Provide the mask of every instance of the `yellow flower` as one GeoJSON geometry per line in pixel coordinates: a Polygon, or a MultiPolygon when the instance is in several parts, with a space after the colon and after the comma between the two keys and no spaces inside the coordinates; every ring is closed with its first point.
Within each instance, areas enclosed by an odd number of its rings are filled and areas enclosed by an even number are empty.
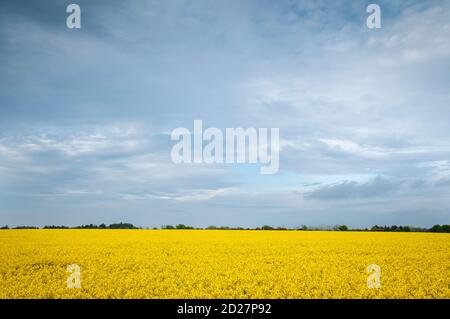
{"type": "Polygon", "coordinates": [[[0,298],[450,298],[450,234],[346,232],[280,231],[175,230],[1,230],[0,235],[0,298]],[[370,270],[379,270],[378,274],[368,271],[368,266],[374,264],[370,270]],[[380,285],[369,284],[373,280],[380,285]]]}

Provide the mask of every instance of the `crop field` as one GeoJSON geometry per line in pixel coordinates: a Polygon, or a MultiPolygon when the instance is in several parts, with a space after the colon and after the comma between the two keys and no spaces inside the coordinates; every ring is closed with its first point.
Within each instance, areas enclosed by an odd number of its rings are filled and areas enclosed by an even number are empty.
{"type": "Polygon", "coordinates": [[[177,230],[2,230],[0,234],[0,298],[450,298],[450,234],[346,232],[278,231],[177,230]]]}

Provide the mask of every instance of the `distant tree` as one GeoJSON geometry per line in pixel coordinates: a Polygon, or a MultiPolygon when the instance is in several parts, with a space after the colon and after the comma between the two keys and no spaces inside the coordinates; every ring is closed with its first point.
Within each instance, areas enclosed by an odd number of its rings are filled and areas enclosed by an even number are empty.
{"type": "Polygon", "coordinates": [[[89,224],[85,224],[87,225],[83,225],[75,227],[73,228],[80,229],[97,229],[98,227],[97,225],[89,224]]]}
{"type": "Polygon", "coordinates": [[[18,226],[14,227],[14,229],[38,229],[38,227],[32,226],[18,226]]]}
{"type": "Polygon", "coordinates": [[[272,227],[268,225],[264,225],[260,228],[263,230],[273,230],[273,227],[272,227]]]}
{"type": "Polygon", "coordinates": [[[67,229],[70,227],[64,226],[51,225],[47,225],[42,228],[47,229],[67,229]]]}
{"type": "Polygon", "coordinates": [[[432,232],[442,232],[442,227],[439,225],[435,225],[429,230],[432,232]]]}
{"type": "Polygon", "coordinates": [[[337,228],[337,230],[342,231],[348,231],[348,226],[344,225],[339,225],[337,228]]]}
{"type": "Polygon", "coordinates": [[[176,227],[176,229],[193,229],[193,227],[182,224],[177,224],[176,227]]]}
{"type": "Polygon", "coordinates": [[[175,229],[175,227],[171,225],[164,225],[163,224],[162,229],[175,229]]]}
{"type": "Polygon", "coordinates": [[[308,229],[307,225],[303,225],[299,228],[302,230],[308,230],[308,229]]]}
{"type": "Polygon", "coordinates": [[[111,224],[109,226],[110,229],[138,229],[133,224],[129,223],[122,223],[123,222],[119,223],[111,224]]]}
{"type": "Polygon", "coordinates": [[[429,231],[433,232],[442,233],[449,233],[450,231],[450,225],[434,225],[429,231]]]}
{"type": "Polygon", "coordinates": [[[206,229],[211,230],[217,230],[217,227],[213,225],[208,226],[206,229]]]}
{"type": "Polygon", "coordinates": [[[101,224],[100,224],[98,228],[102,229],[106,229],[107,228],[105,224],[103,223],[101,224]]]}
{"type": "Polygon", "coordinates": [[[6,225],[0,228],[1,229],[9,229],[9,227],[10,226],[6,225]]]}

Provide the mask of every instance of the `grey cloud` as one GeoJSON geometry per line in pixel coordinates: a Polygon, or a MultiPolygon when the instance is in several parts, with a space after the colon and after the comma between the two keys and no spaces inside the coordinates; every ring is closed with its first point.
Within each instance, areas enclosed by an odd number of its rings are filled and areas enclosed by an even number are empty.
{"type": "Polygon", "coordinates": [[[305,199],[317,199],[319,200],[352,199],[374,197],[387,194],[392,194],[402,186],[403,182],[401,181],[395,181],[378,176],[374,179],[365,183],[359,183],[355,181],[345,181],[340,183],[319,187],[318,189],[305,194],[305,199]]]}
{"type": "Polygon", "coordinates": [[[450,178],[444,178],[440,179],[440,180],[436,182],[436,186],[441,187],[446,187],[450,186],[450,178]]]}

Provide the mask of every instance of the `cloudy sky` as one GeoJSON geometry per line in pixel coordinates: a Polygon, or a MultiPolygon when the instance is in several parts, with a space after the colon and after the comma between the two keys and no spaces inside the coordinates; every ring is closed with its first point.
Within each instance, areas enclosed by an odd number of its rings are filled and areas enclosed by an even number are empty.
{"type": "Polygon", "coordinates": [[[26,225],[108,223],[123,221],[146,227],[183,223],[196,226],[221,225],[252,227],[265,224],[294,227],[304,224],[313,226],[346,224],[356,228],[379,224],[405,224],[425,227],[450,222],[450,1],[377,1],[381,8],[382,29],[367,29],[367,1],[172,0],[150,1],[73,1],[81,6],[81,29],[67,29],[66,24],[68,1],[11,1],[0,3],[0,225],[26,225]],[[237,127],[280,128],[280,171],[273,175],[261,175],[257,164],[173,164],[170,157],[173,142],[169,133],[176,127],[193,128],[194,119],[202,119],[204,127],[231,128],[237,127]]]}

